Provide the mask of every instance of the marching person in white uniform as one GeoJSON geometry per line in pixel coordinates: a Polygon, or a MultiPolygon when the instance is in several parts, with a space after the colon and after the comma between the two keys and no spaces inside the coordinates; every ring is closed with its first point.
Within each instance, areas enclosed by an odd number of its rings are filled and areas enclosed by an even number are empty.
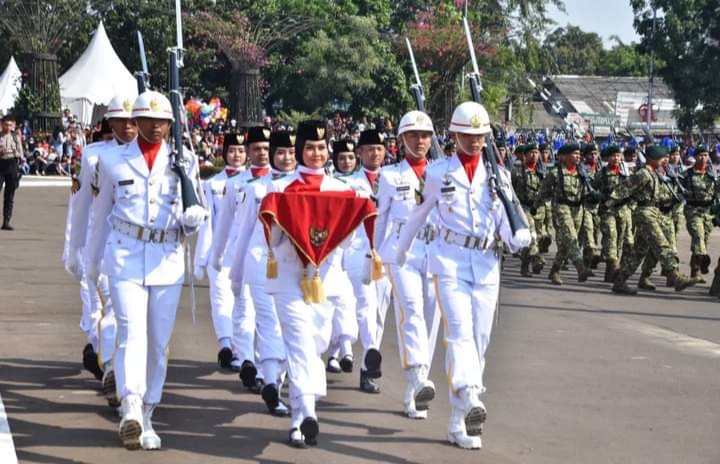
{"type": "Polygon", "coordinates": [[[435,386],[428,378],[437,338],[440,316],[436,300],[435,290],[428,268],[429,243],[435,238],[434,214],[427,215],[408,253],[407,263],[397,263],[396,256],[400,234],[404,229],[412,212],[423,205],[425,196],[424,189],[426,171],[428,167],[427,155],[432,143],[433,125],[427,114],[419,111],[410,111],[403,116],[398,127],[398,134],[405,156],[401,162],[382,168],[377,196],[379,217],[377,231],[379,253],[386,266],[392,287],[401,364],[405,372],[406,386],[403,397],[403,411],[409,418],[426,419],[429,402],[435,397],[435,386]]]}
{"type": "Polygon", "coordinates": [[[249,180],[241,191],[242,198],[237,210],[239,228],[237,236],[235,256],[230,272],[233,288],[240,290],[244,284],[248,286],[255,311],[256,334],[255,339],[260,371],[265,382],[261,392],[264,401],[271,414],[278,416],[289,416],[289,409],[279,397],[286,369],[286,355],[281,333],[280,326],[272,297],[266,293],[267,246],[262,223],[257,219],[260,203],[266,194],[271,182],[292,173],[296,165],[294,147],[295,135],[287,131],[277,131],[270,134],[270,146],[271,174],[249,180]]]}
{"type": "MultiPolygon", "coordinates": [[[[527,228],[520,229],[513,235],[508,220],[508,216],[501,203],[487,184],[491,167],[482,158],[485,136],[491,132],[488,114],[482,105],[474,102],[464,102],[455,109],[449,129],[456,141],[458,153],[445,160],[433,164],[428,168],[424,191],[424,202],[413,211],[408,222],[401,232],[397,250],[396,263],[401,266],[410,257],[408,253],[432,210],[437,212],[438,234],[430,244],[429,255],[429,270],[434,275],[437,295],[443,316],[446,346],[446,370],[450,385],[450,401],[452,409],[447,438],[450,442],[466,449],[478,449],[483,445],[480,436],[487,411],[479,396],[485,391],[483,380],[484,359],[489,340],[499,290],[500,266],[495,249],[495,240],[499,237],[514,252],[530,244],[531,236],[527,228]]],[[[499,181],[509,196],[514,194],[507,171],[502,171],[499,181]]]]}
{"type": "MultiPolygon", "coordinates": [[[[363,361],[360,373],[360,389],[367,393],[380,393],[380,386],[373,380],[381,377],[381,357],[380,346],[389,299],[390,290],[387,279],[372,281],[368,280],[369,274],[366,269],[371,264],[370,247],[367,236],[361,228],[343,254],[343,267],[348,273],[357,303],[356,308],[360,339],[363,347],[363,361]]],[[[359,156],[363,167],[351,175],[343,178],[354,190],[362,192],[369,196],[375,196],[378,192],[380,169],[385,157],[384,135],[378,129],[370,129],[360,133],[358,144],[359,156]]]]}
{"type": "MultiPolygon", "coordinates": [[[[225,266],[231,267],[235,258],[239,233],[245,226],[239,213],[240,206],[245,195],[243,191],[248,182],[270,175],[271,171],[269,154],[271,130],[267,127],[257,126],[248,128],[245,140],[246,150],[251,166],[227,184],[227,191],[220,212],[219,220],[213,233],[212,266],[217,270],[225,266]]],[[[264,384],[262,377],[258,375],[255,344],[256,326],[256,313],[255,304],[250,294],[250,289],[247,283],[234,282],[232,289],[234,296],[234,304],[232,313],[233,323],[233,354],[241,361],[239,376],[244,387],[255,393],[260,393],[264,384]]]]}
{"type": "Polygon", "coordinates": [[[97,356],[94,364],[99,363],[103,371],[102,384],[103,392],[112,408],[119,406],[116,394],[115,376],[112,364],[116,340],[116,323],[112,305],[107,277],[104,273],[99,276],[97,288],[89,289],[84,270],[85,266],[84,260],[88,231],[92,229],[94,218],[91,213],[91,207],[98,188],[97,168],[98,158],[106,153],[133,141],[137,135],[137,129],[134,121],[131,117],[132,99],[117,95],[110,102],[105,117],[111,132],[110,140],[89,144],[83,151],[79,182],[79,189],[74,195],[69,219],[70,231],[67,266],[69,271],[81,281],[81,286],[87,293],[91,312],[82,314],[81,328],[93,327],[92,331],[97,333],[97,356]]]}
{"type": "MultiPolygon", "coordinates": [[[[94,223],[88,250],[87,280],[96,283],[101,272],[108,276],[111,296],[117,321],[117,347],[114,359],[118,396],[121,401],[122,418],[119,427],[119,436],[127,449],[157,449],[161,447],[160,437],[153,431],[152,414],[161,398],[167,371],[167,354],[185,274],[184,240],[188,234],[194,233],[207,216],[206,210],[198,204],[183,210],[181,185],[178,176],[172,169],[171,147],[164,141],[174,117],[169,99],[157,92],[147,91],[137,97],[132,107],[132,116],[137,125],[139,136],[135,141],[98,160],[99,192],[93,206],[94,223]]],[[[183,153],[178,161],[192,183],[195,195],[202,198],[196,157],[191,153],[183,153]]]]}
{"type": "Polygon", "coordinates": [[[205,194],[208,204],[209,219],[199,228],[194,260],[194,277],[198,280],[202,280],[207,272],[209,283],[209,292],[213,325],[220,349],[217,358],[218,365],[222,369],[232,369],[234,355],[232,350],[234,297],[229,276],[229,267],[224,266],[218,271],[212,266],[208,267],[212,244],[213,232],[217,226],[221,208],[226,194],[228,181],[234,178],[245,170],[246,152],[244,144],[245,136],[239,133],[228,133],[224,135],[223,148],[223,158],[225,162],[225,169],[203,182],[205,194]]]}

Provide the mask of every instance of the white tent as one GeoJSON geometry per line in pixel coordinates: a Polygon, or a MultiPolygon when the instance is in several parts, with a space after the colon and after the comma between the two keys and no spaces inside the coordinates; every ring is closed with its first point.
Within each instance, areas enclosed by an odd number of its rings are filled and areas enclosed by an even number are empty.
{"type": "Polygon", "coordinates": [[[0,112],[5,112],[13,107],[21,86],[21,72],[14,59],[12,56],[6,68],[0,77],[0,112]]]}
{"type": "Polygon", "coordinates": [[[92,123],[94,106],[106,106],[114,96],[121,95],[131,98],[137,97],[137,88],[135,79],[116,54],[110,42],[104,27],[101,21],[87,48],[73,66],[59,78],[62,104],[63,108],[67,108],[84,123],[92,123]]]}

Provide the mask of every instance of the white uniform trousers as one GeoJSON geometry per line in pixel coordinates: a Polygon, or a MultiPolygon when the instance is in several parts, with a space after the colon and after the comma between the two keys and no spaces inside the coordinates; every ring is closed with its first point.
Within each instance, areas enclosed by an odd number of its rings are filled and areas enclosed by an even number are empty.
{"type": "Polygon", "coordinates": [[[358,319],[356,311],[356,299],[346,291],[341,294],[336,296],[327,296],[328,303],[334,307],[334,311],[332,321],[332,333],[330,339],[330,345],[329,352],[330,356],[337,358],[347,355],[352,355],[352,344],[358,339],[358,319]]]}
{"type": "Polygon", "coordinates": [[[317,398],[326,395],[326,379],[325,366],[321,356],[328,348],[331,333],[334,308],[329,302],[321,304],[308,304],[304,302],[302,294],[298,291],[297,293],[277,293],[273,295],[280,325],[287,358],[289,385],[289,395],[292,406],[305,395],[313,395],[317,398]]]}
{"type": "Polygon", "coordinates": [[[424,271],[419,271],[415,267],[408,265],[400,267],[394,264],[390,264],[386,267],[392,286],[400,360],[403,368],[424,365],[430,369],[436,345],[441,317],[437,302],[435,288],[431,277],[424,271]]]}
{"type": "Polygon", "coordinates": [[[489,343],[499,289],[497,284],[486,285],[478,284],[448,276],[435,276],[436,293],[443,317],[444,332],[446,345],[446,370],[449,383],[450,399],[451,404],[459,408],[463,408],[463,404],[456,393],[466,387],[477,387],[484,392],[483,376],[485,364],[485,353],[489,343]]]}
{"type": "Polygon", "coordinates": [[[285,366],[286,358],[285,346],[283,342],[280,324],[272,297],[266,293],[263,284],[248,284],[249,290],[254,308],[256,328],[256,342],[257,356],[259,360],[263,378],[269,383],[278,383],[285,366]]]}
{"type": "Polygon", "coordinates": [[[372,348],[380,350],[389,299],[390,288],[388,279],[384,278],[366,285],[362,281],[362,275],[353,273],[349,275],[356,301],[356,311],[359,330],[359,336],[363,349],[363,369],[367,368],[364,364],[365,353],[372,348]]]}
{"type": "Polygon", "coordinates": [[[207,266],[207,270],[209,282],[209,292],[213,324],[217,340],[220,340],[224,338],[231,339],[233,335],[233,315],[234,297],[229,276],[230,267],[223,267],[220,272],[211,266],[207,266]]]}
{"type": "Polygon", "coordinates": [[[255,308],[251,297],[249,285],[245,284],[240,285],[233,283],[232,288],[234,296],[234,303],[232,313],[233,328],[232,343],[232,349],[234,356],[238,358],[241,362],[248,360],[255,363],[256,359],[255,352],[255,328],[256,324],[255,315],[255,308]]]}
{"type": "Polygon", "coordinates": [[[83,309],[80,324],[81,330],[85,333],[88,343],[92,344],[93,348],[97,354],[100,367],[104,364],[112,360],[115,348],[116,338],[116,323],[110,295],[107,275],[102,274],[99,276],[98,287],[90,290],[84,271],[80,283],[80,293],[83,309]]]}
{"type": "Polygon", "coordinates": [[[168,348],[182,289],[182,285],[146,286],[125,280],[110,278],[111,296],[113,300],[118,327],[117,335],[118,339],[117,348],[114,361],[118,396],[121,400],[130,395],[137,395],[143,398],[144,403],[155,404],[160,402],[167,371],[168,348]]]}

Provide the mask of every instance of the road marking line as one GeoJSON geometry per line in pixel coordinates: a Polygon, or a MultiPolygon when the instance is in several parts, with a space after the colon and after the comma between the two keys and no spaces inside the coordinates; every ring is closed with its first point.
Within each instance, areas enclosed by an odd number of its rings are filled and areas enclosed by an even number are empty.
{"type": "Polygon", "coordinates": [[[634,331],[647,336],[654,342],[674,348],[687,353],[709,356],[716,358],[720,358],[720,344],[707,340],[698,338],[670,330],[657,326],[636,321],[626,321],[620,325],[625,329],[634,331]]]}
{"type": "Polygon", "coordinates": [[[2,400],[0,395],[0,462],[7,464],[17,464],[17,459],[13,442],[12,436],[2,400]]]}

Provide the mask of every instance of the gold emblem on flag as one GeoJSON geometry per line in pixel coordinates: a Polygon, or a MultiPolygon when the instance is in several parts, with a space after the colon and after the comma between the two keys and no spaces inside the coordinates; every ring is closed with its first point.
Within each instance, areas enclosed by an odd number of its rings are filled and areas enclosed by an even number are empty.
{"type": "Polygon", "coordinates": [[[322,230],[314,227],[310,227],[309,233],[311,244],[316,247],[320,246],[325,242],[328,237],[329,233],[327,229],[322,230]]]}
{"type": "Polygon", "coordinates": [[[325,128],[319,127],[316,129],[318,141],[319,140],[322,139],[325,137],[325,128]]]}

